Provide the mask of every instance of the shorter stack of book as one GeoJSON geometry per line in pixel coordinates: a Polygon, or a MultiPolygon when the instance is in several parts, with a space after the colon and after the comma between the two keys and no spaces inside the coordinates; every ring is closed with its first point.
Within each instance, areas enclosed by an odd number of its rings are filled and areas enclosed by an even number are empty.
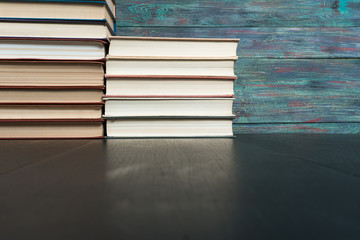
{"type": "Polygon", "coordinates": [[[11,138],[93,138],[103,137],[103,122],[102,115],[103,103],[102,98],[104,86],[104,62],[108,37],[113,35],[114,23],[115,5],[112,0],[50,0],[24,0],[8,1],[0,1],[0,26],[1,30],[0,43],[0,138],[4,139],[11,138]]]}
{"type": "Polygon", "coordinates": [[[233,83],[236,78],[234,74],[234,63],[237,59],[236,50],[239,39],[204,39],[182,38],[151,38],[129,37],[111,37],[105,77],[106,81],[105,110],[107,137],[229,137],[233,135],[232,128],[232,121],[234,117],[232,113],[233,93],[233,83]]]}

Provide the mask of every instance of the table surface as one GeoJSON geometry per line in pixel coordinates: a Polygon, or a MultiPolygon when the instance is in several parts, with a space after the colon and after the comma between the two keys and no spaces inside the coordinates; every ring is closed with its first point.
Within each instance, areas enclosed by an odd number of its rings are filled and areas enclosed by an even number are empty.
{"type": "Polygon", "coordinates": [[[0,140],[0,238],[5,240],[30,239],[64,240],[75,239],[118,239],[125,240],[149,239],[153,240],[234,239],[360,239],[360,136],[356,135],[240,135],[233,139],[127,139],[91,140],[0,140]]]}

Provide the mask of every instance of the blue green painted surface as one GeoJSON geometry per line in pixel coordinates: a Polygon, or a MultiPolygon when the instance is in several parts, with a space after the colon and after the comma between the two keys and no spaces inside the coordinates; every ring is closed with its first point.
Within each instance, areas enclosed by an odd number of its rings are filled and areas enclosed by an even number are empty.
{"type": "Polygon", "coordinates": [[[235,92],[234,113],[237,117],[234,121],[234,133],[360,133],[360,0],[323,1],[301,0],[284,0],[264,1],[244,0],[240,1],[230,0],[221,0],[170,1],[160,0],[158,1],[117,1],[117,34],[132,36],[200,37],[241,38],[238,48],[239,59],[234,67],[238,78],[234,85],[235,92]]]}

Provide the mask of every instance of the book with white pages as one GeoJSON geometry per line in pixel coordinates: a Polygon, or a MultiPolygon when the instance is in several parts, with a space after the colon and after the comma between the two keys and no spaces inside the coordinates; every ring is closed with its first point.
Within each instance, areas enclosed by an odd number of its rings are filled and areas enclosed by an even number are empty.
{"type": "Polygon", "coordinates": [[[220,58],[227,57],[236,56],[236,50],[239,40],[239,39],[202,38],[179,38],[157,37],[142,37],[120,36],[112,36],[110,39],[109,55],[114,56],[121,56],[126,57],[126,56],[149,57],[147,56],[158,57],[216,57],[220,58]]]}
{"type": "Polygon", "coordinates": [[[170,98],[172,97],[164,98],[130,98],[108,97],[104,97],[105,105],[105,117],[130,116],[188,116],[228,116],[232,115],[232,106],[234,98],[170,98]]]}
{"type": "Polygon", "coordinates": [[[236,78],[235,76],[229,77],[199,76],[176,76],[168,75],[158,76],[154,75],[150,76],[128,75],[115,75],[105,74],[107,86],[106,91],[106,95],[112,96],[131,97],[160,97],[164,96],[181,97],[233,97],[233,85],[236,78]]]}
{"type": "Polygon", "coordinates": [[[104,60],[105,56],[105,46],[106,42],[100,40],[88,39],[55,39],[33,38],[0,38],[0,59],[24,59],[47,60],[104,60]]]}
{"type": "Polygon", "coordinates": [[[232,122],[233,118],[231,116],[227,118],[223,117],[215,118],[217,117],[201,118],[178,118],[168,118],[151,117],[145,118],[107,118],[106,127],[107,137],[114,138],[142,138],[185,137],[233,137],[232,122]]]}
{"type": "Polygon", "coordinates": [[[223,76],[234,77],[234,63],[237,59],[237,57],[210,58],[195,57],[191,58],[167,57],[119,57],[108,55],[107,58],[107,68],[106,73],[110,75],[166,75],[189,76],[223,76]]]}
{"type": "MultiPolygon", "coordinates": [[[[105,1],[87,1],[79,2],[78,0],[73,2],[59,0],[55,1],[38,0],[34,1],[20,1],[16,0],[10,1],[0,1],[0,15],[2,19],[24,18],[27,19],[49,19],[72,20],[76,19],[85,20],[93,20],[102,19],[106,20],[111,28],[114,29],[115,17],[113,13],[115,13],[105,1]]],[[[108,2],[112,4],[112,1],[108,2]]]]}
{"type": "Polygon", "coordinates": [[[73,21],[69,20],[57,21],[53,20],[33,21],[28,20],[26,21],[20,19],[8,21],[0,20],[1,36],[12,37],[56,38],[74,38],[97,39],[102,39],[107,40],[111,36],[115,34],[107,22],[103,20],[73,21]]]}

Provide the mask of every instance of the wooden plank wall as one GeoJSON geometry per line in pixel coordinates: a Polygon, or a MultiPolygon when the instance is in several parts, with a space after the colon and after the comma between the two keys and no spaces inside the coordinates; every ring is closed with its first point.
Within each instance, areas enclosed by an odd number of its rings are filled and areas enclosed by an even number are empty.
{"type": "Polygon", "coordinates": [[[234,112],[237,117],[234,123],[234,133],[360,133],[360,0],[191,0],[141,0],[133,1],[117,0],[117,34],[128,36],[200,37],[231,38],[241,38],[238,48],[239,59],[234,67],[239,80],[235,82],[236,99],[234,105],[234,112]]]}

